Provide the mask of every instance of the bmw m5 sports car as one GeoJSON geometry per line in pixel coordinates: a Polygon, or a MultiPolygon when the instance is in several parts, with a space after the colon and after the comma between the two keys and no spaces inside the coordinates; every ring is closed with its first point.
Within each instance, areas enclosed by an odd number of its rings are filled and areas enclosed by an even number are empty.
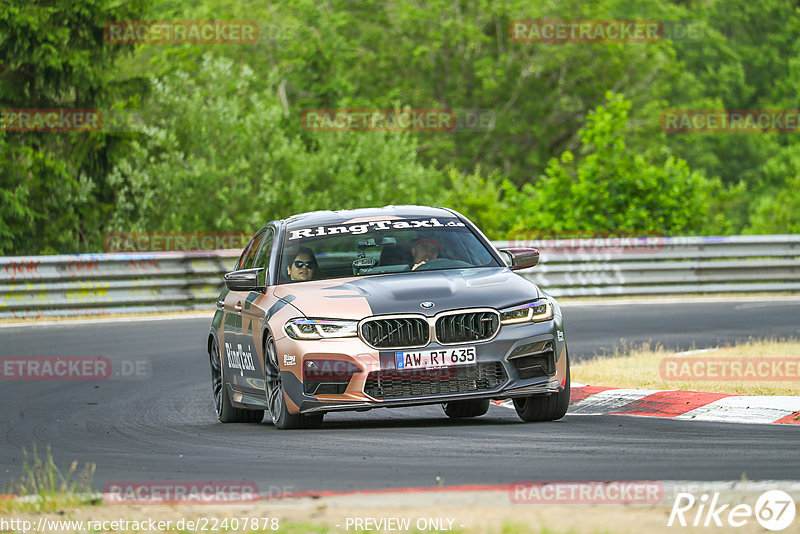
{"type": "Polygon", "coordinates": [[[305,213],[265,224],[245,247],[233,270],[224,275],[225,289],[220,293],[207,342],[216,412],[220,422],[261,422],[266,411],[277,429],[320,427],[326,412],[438,404],[451,419],[485,415],[492,399],[511,399],[518,415],[524,421],[556,420],[566,415],[570,393],[569,360],[562,315],[556,301],[515,271],[535,266],[540,258],[537,249],[496,249],[466,217],[450,209],[415,206],[389,206],[381,208],[305,213]]]}

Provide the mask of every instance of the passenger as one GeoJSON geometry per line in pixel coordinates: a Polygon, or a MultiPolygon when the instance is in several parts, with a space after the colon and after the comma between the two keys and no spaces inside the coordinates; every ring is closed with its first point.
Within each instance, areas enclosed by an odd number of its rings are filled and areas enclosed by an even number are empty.
{"type": "Polygon", "coordinates": [[[307,247],[300,247],[292,260],[287,267],[287,273],[292,281],[307,281],[317,278],[319,274],[318,266],[313,251],[307,247]]]}

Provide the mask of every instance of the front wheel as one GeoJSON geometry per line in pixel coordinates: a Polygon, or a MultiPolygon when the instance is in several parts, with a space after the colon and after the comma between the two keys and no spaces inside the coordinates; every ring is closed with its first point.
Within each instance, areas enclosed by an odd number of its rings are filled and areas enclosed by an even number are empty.
{"type": "Polygon", "coordinates": [[[556,394],[544,395],[537,395],[526,397],[513,399],[515,409],[519,417],[525,422],[548,421],[557,420],[563,418],[567,411],[569,406],[570,392],[570,369],[568,355],[566,355],[566,378],[565,385],[562,391],[556,394]]]}
{"type": "Polygon", "coordinates": [[[212,340],[211,345],[210,358],[212,381],[212,388],[214,396],[215,406],[215,410],[219,421],[223,423],[257,423],[261,422],[264,416],[264,410],[251,410],[234,407],[231,402],[224,376],[224,366],[221,360],[219,349],[216,340],[212,340]]]}
{"type": "Polygon", "coordinates": [[[323,421],[324,413],[308,415],[289,413],[282,381],[281,379],[280,370],[273,338],[269,335],[265,344],[266,396],[271,419],[276,428],[280,429],[319,428],[323,421]]]}
{"type": "Polygon", "coordinates": [[[488,412],[490,402],[489,399],[477,399],[475,400],[469,400],[444,403],[442,406],[446,415],[451,418],[465,418],[482,416],[488,412]]]}

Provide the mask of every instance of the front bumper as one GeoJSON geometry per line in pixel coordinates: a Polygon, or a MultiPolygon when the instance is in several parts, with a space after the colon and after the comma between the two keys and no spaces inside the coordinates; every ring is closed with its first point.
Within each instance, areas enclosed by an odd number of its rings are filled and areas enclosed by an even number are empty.
{"type": "Polygon", "coordinates": [[[308,413],[334,411],[364,411],[376,408],[393,408],[425,405],[486,398],[497,400],[518,397],[524,397],[541,394],[556,394],[563,390],[557,381],[548,379],[539,383],[515,388],[499,388],[495,391],[474,393],[438,395],[427,397],[411,397],[407,398],[377,401],[355,401],[338,404],[334,402],[322,401],[316,399],[306,400],[301,405],[301,413],[308,413]]]}
{"type": "MultiPolygon", "coordinates": [[[[488,398],[499,399],[537,395],[556,394],[564,389],[566,378],[566,343],[561,317],[557,316],[552,320],[539,323],[525,323],[502,326],[496,337],[488,341],[474,343],[478,359],[477,366],[489,366],[502,370],[502,379],[496,379],[491,387],[476,388],[476,381],[459,379],[459,385],[467,384],[468,391],[455,391],[452,384],[445,388],[426,388],[447,390],[447,393],[425,393],[426,387],[412,387],[401,383],[401,390],[407,392],[414,390],[415,394],[383,398],[370,395],[367,391],[375,392],[374,383],[385,373],[397,373],[387,367],[387,362],[393,359],[394,350],[374,350],[357,338],[332,339],[313,341],[297,341],[286,337],[278,341],[278,353],[294,355],[297,365],[281,370],[283,385],[289,399],[288,408],[293,413],[306,413],[353,410],[367,410],[380,407],[401,407],[488,398]],[[310,359],[326,359],[351,362],[360,369],[350,379],[344,392],[340,394],[314,395],[304,391],[302,371],[304,362],[310,359]],[[540,350],[548,346],[552,355],[552,367],[543,366],[531,371],[519,363],[532,351],[540,350]]],[[[432,343],[424,349],[451,348],[451,346],[432,343]]]]}

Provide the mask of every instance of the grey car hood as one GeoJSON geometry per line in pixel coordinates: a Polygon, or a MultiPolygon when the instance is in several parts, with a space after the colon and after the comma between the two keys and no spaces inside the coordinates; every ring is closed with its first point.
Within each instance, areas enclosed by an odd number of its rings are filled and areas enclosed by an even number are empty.
{"type": "Polygon", "coordinates": [[[364,308],[360,305],[361,312],[357,312],[352,305],[365,300],[374,315],[405,313],[419,313],[430,316],[445,310],[460,308],[490,307],[499,309],[539,298],[542,294],[534,283],[514,273],[505,267],[493,267],[410,272],[349,278],[338,280],[325,280],[279,286],[276,294],[283,297],[294,296],[291,302],[309,317],[332,316],[344,318],[362,318],[364,308]],[[422,302],[433,302],[433,307],[422,308],[422,302]]]}

